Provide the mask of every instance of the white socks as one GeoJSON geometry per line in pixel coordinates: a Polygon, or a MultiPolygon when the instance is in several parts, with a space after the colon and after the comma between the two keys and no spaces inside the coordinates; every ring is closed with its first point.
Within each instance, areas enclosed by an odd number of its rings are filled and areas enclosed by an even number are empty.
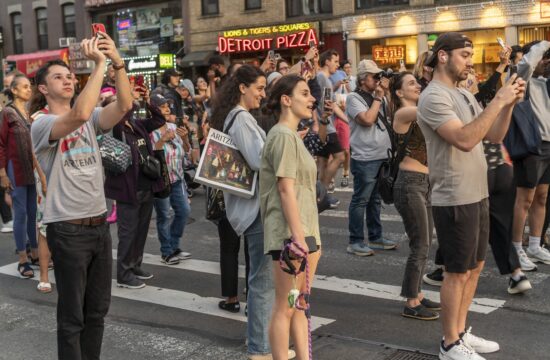
{"type": "Polygon", "coordinates": [[[521,250],[523,250],[522,243],[523,242],[515,242],[514,240],[513,244],[514,248],[519,252],[521,250]]]}
{"type": "Polygon", "coordinates": [[[521,277],[525,275],[522,271],[519,271],[516,275],[512,275],[511,278],[515,281],[519,281],[521,277]]]}
{"type": "Polygon", "coordinates": [[[540,245],[541,237],[537,237],[529,236],[529,249],[532,251],[537,251],[540,247],[540,245]]]}

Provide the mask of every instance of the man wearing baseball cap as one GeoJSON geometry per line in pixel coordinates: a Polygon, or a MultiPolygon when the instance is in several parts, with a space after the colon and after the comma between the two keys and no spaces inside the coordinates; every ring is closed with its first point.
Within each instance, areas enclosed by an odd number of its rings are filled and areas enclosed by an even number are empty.
{"type": "Polygon", "coordinates": [[[499,345],[495,342],[485,340],[472,334],[466,327],[467,314],[476,289],[480,273],[484,265],[488,242],[489,218],[487,167],[482,142],[484,138],[493,143],[501,143],[507,131],[514,105],[523,98],[526,83],[515,75],[499,90],[491,103],[483,110],[470,92],[455,85],[466,78],[473,66],[472,58],[474,51],[472,41],[462,33],[450,32],[439,36],[433,48],[433,53],[427,60],[426,65],[434,68],[433,78],[420,97],[418,107],[418,122],[426,140],[432,190],[432,210],[439,243],[439,249],[435,262],[444,266],[445,274],[441,290],[442,320],[444,337],[440,344],[439,360],[483,360],[479,354],[499,351],[499,345]]]}
{"type": "Polygon", "coordinates": [[[377,175],[381,165],[387,158],[388,150],[391,146],[390,138],[383,119],[386,115],[386,92],[389,86],[389,80],[385,78],[381,79],[380,75],[383,71],[371,60],[363,60],[358,65],[356,90],[348,95],[346,99],[346,114],[350,123],[351,171],[354,177],[354,191],[349,207],[349,228],[350,236],[347,252],[359,256],[367,256],[375,254],[372,249],[388,250],[397,248],[395,243],[382,237],[382,229],[380,217],[381,203],[377,188],[377,175]],[[365,245],[364,225],[365,209],[367,222],[369,246],[365,245]]]}
{"type": "Polygon", "coordinates": [[[161,81],[161,84],[156,88],[153,91],[151,95],[159,94],[168,99],[172,100],[172,103],[170,103],[171,114],[179,118],[183,117],[182,99],[180,95],[177,90],[178,85],[179,86],[181,75],[176,69],[168,69],[164,71],[161,81]]]}

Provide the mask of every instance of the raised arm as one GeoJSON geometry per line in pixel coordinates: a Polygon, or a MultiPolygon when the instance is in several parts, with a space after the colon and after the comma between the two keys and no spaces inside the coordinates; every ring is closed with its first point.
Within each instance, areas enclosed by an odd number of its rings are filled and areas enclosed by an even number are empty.
{"type": "MultiPolygon", "coordinates": [[[[64,137],[80,127],[89,120],[97,102],[103,80],[103,75],[105,70],[106,58],[104,54],[98,49],[98,38],[84,39],[81,43],[81,48],[85,56],[94,61],[95,66],[86,85],[76,100],[70,111],[57,117],[52,127],[49,137],[50,142],[64,137]]],[[[73,78],[67,74],[63,80],[67,87],[72,86],[73,78]]],[[[63,77],[63,74],[53,74],[52,77],[63,77]]]]}
{"type": "Polygon", "coordinates": [[[132,91],[127,73],[125,69],[123,60],[121,58],[111,37],[105,33],[100,33],[104,38],[99,40],[98,46],[105,56],[109,58],[115,66],[115,81],[117,101],[113,102],[105,107],[101,113],[99,119],[99,124],[102,130],[109,130],[121,120],[133,107],[133,100],[132,91]],[[123,66],[120,68],[117,66],[123,66]]]}
{"type": "Polygon", "coordinates": [[[509,119],[501,117],[501,112],[506,113],[510,106],[523,97],[524,85],[520,83],[514,83],[516,76],[514,75],[507,83],[504,87],[499,90],[495,97],[482,113],[471,122],[465,125],[461,120],[457,119],[447,121],[437,129],[438,134],[446,140],[450,144],[465,152],[469,152],[486,137],[494,123],[500,118],[498,127],[495,131],[504,131],[508,130],[499,128],[509,124],[509,119]]]}

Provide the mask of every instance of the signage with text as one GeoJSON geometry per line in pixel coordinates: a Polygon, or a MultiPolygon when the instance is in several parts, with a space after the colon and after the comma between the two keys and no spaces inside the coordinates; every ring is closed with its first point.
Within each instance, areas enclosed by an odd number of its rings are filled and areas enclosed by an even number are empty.
{"type": "Polygon", "coordinates": [[[124,59],[127,68],[129,72],[133,72],[148,71],[159,69],[158,55],[154,55],[152,56],[142,57],[138,57],[134,58],[124,59]]]}
{"type": "Polygon", "coordinates": [[[254,52],[281,49],[301,48],[308,47],[311,42],[318,46],[318,37],[317,33],[319,25],[315,22],[309,23],[305,23],[285,24],[270,26],[229,30],[219,33],[218,40],[218,51],[223,54],[228,53],[254,52]]]}
{"type": "Polygon", "coordinates": [[[405,60],[405,45],[385,46],[380,46],[376,45],[372,47],[373,60],[378,64],[397,64],[401,60],[405,60]]]}

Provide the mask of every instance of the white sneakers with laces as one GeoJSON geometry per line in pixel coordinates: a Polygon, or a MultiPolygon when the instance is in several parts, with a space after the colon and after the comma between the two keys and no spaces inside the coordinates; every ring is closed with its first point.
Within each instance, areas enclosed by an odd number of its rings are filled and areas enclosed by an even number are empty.
{"type": "Polygon", "coordinates": [[[454,345],[452,348],[447,351],[440,345],[439,359],[442,360],[486,360],[471,348],[465,344],[463,340],[460,340],[459,344],[454,345]]]}
{"type": "Polygon", "coordinates": [[[535,271],[537,270],[537,266],[530,260],[526,253],[523,249],[518,249],[517,252],[520,264],[521,270],[524,271],[535,271]]]}
{"type": "Polygon", "coordinates": [[[496,342],[487,340],[476,336],[471,333],[471,326],[462,337],[462,341],[469,347],[476,352],[481,354],[490,353],[496,352],[500,350],[499,344],[496,342]]]}
{"type": "Polygon", "coordinates": [[[550,252],[546,249],[539,246],[539,247],[534,250],[529,247],[527,249],[526,253],[529,258],[533,261],[536,262],[540,262],[546,264],[550,264],[550,252]]]}

